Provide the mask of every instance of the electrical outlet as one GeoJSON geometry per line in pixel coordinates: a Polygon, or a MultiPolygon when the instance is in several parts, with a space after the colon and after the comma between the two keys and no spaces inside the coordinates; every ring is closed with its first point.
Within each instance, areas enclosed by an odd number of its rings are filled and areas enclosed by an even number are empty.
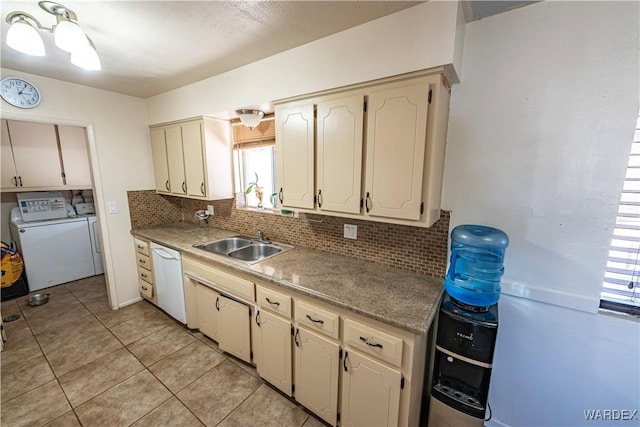
{"type": "Polygon", "coordinates": [[[207,213],[212,216],[214,215],[214,206],[212,205],[207,205],[207,213]]]}
{"type": "Polygon", "coordinates": [[[344,238],[356,240],[357,238],[357,226],[355,225],[348,224],[344,224],[344,238]]]}

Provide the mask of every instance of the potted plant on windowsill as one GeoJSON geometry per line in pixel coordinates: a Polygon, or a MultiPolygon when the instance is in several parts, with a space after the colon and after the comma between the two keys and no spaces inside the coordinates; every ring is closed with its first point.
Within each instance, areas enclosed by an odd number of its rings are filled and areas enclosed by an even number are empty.
{"type": "MultiPolygon", "coordinates": [[[[253,190],[258,200],[257,208],[264,209],[263,200],[264,192],[264,188],[258,184],[259,179],[258,174],[254,172],[255,176],[255,181],[249,182],[245,190],[245,194],[249,194],[253,190]]],[[[276,199],[277,193],[270,194],[270,199],[274,209],[276,205],[276,199]]]]}

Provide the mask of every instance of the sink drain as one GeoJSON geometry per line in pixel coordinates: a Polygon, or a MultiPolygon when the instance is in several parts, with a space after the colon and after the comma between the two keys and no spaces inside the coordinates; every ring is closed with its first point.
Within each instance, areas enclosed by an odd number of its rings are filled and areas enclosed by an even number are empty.
{"type": "Polygon", "coordinates": [[[20,317],[20,315],[16,314],[11,314],[13,315],[9,315],[2,318],[2,321],[7,323],[12,322],[19,319],[20,317]]]}

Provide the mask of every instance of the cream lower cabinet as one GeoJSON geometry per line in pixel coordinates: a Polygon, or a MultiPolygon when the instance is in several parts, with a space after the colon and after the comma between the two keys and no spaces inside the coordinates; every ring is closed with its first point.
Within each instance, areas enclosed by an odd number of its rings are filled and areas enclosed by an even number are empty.
{"type": "Polygon", "coordinates": [[[371,358],[352,350],[345,350],[343,362],[341,413],[341,426],[366,426],[370,427],[381,426],[398,426],[402,374],[397,370],[384,365],[371,358]]]}
{"type": "Polygon", "coordinates": [[[194,329],[199,329],[202,333],[218,342],[219,348],[251,364],[252,358],[251,335],[251,325],[255,295],[254,283],[185,256],[182,260],[184,276],[184,286],[187,317],[187,327],[194,329]]]}
{"type": "Polygon", "coordinates": [[[323,337],[304,328],[297,327],[294,334],[295,350],[294,356],[295,362],[295,399],[318,416],[333,426],[337,424],[340,353],[340,347],[338,343],[323,337]]]}
{"type": "Polygon", "coordinates": [[[157,296],[154,287],[154,281],[152,263],[152,259],[149,250],[149,242],[141,239],[135,238],[134,243],[138,276],[138,288],[141,296],[146,299],[157,305],[157,296]]]}
{"type": "Polygon", "coordinates": [[[291,321],[272,314],[262,308],[256,315],[256,324],[258,327],[254,329],[254,343],[255,345],[254,358],[259,375],[267,381],[279,389],[288,396],[292,396],[292,355],[291,332],[291,321]]]}

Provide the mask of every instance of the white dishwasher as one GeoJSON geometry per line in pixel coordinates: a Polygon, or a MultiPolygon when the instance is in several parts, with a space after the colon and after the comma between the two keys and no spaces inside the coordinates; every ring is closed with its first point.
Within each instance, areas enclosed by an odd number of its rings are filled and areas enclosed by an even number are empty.
{"type": "Polygon", "coordinates": [[[154,284],[157,294],[158,304],[163,310],[181,323],[186,324],[186,315],[181,254],[177,251],[151,242],[150,246],[152,254],[153,269],[154,275],[154,284]]]}

